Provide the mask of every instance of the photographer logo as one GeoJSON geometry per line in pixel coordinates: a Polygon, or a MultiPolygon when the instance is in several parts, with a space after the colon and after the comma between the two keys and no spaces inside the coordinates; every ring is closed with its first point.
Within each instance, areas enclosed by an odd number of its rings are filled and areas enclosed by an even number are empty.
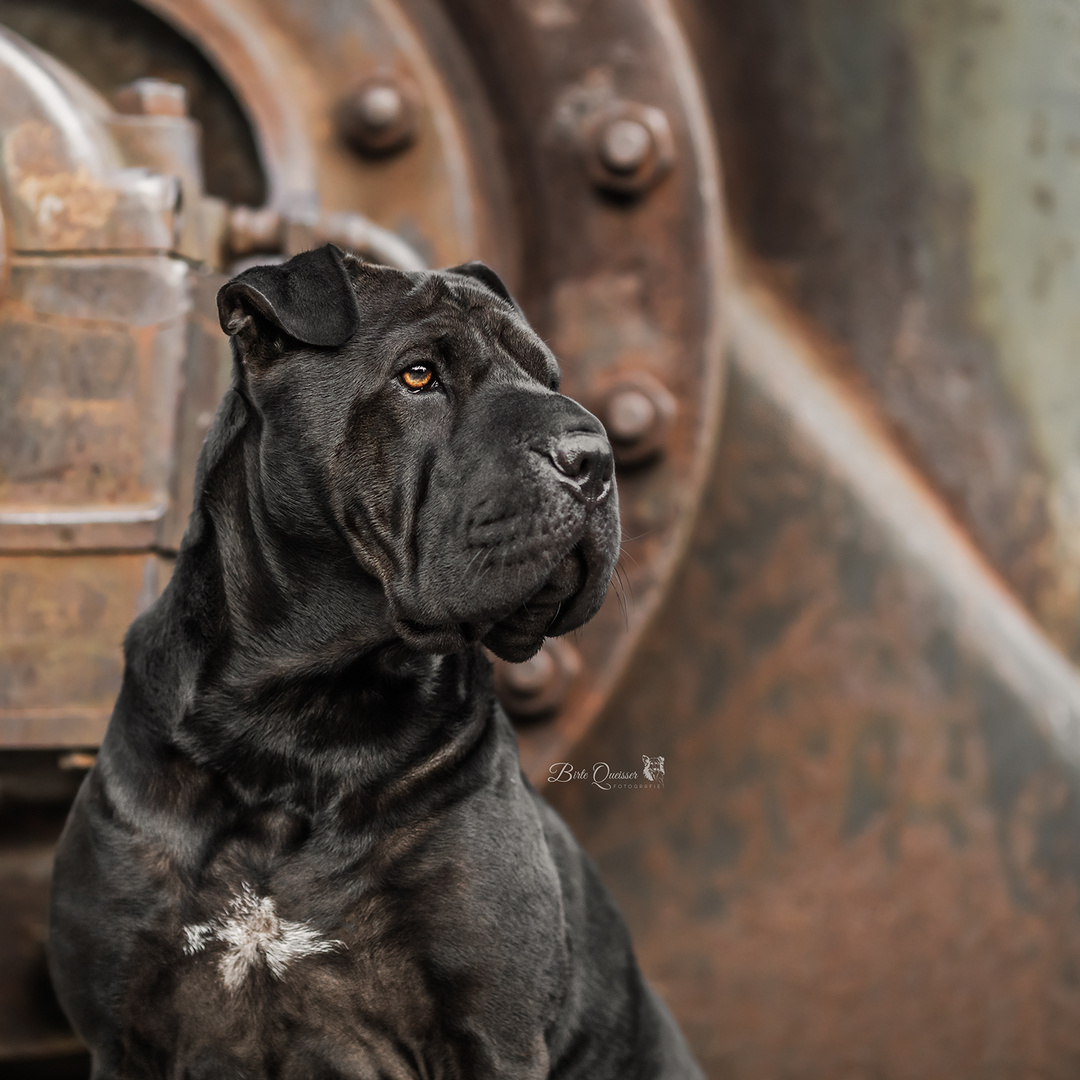
{"type": "Polygon", "coordinates": [[[596,762],[589,768],[579,768],[568,762],[556,762],[549,767],[548,783],[568,783],[576,781],[584,781],[601,790],[628,789],[658,790],[664,788],[664,757],[650,757],[642,754],[643,767],[640,772],[636,770],[613,769],[607,762],[596,762]]]}

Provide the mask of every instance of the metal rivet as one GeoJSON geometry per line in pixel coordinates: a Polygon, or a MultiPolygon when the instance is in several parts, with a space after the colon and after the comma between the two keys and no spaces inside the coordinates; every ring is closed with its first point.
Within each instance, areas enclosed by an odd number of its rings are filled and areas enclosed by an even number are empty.
{"type": "Polygon", "coordinates": [[[657,421],[657,410],[650,398],[638,389],[631,387],[625,387],[614,393],[609,403],[607,413],[609,436],[621,443],[637,442],[646,437],[657,421]]]}
{"type": "Polygon", "coordinates": [[[647,159],[652,145],[652,137],[645,125],[636,120],[625,118],[609,122],[602,130],[598,148],[601,160],[612,171],[623,174],[630,174],[643,166],[647,159]]]}
{"type": "Polygon", "coordinates": [[[401,85],[391,77],[381,76],[366,81],[342,98],[335,110],[335,122],[340,136],[356,152],[367,155],[379,155],[391,153],[404,148],[415,136],[415,109],[409,96],[401,85]]]}
{"type": "Polygon", "coordinates": [[[666,115],[658,108],[625,101],[615,101],[584,123],[579,133],[587,171],[594,184],[600,189],[615,194],[633,196],[640,195],[653,186],[670,168],[674,160],[674,143],[666,115]]]}
{"type": "Polygon", "coordinates": [[[374,85],[364,91],[358,104],[359,115],[367,126],[376,129],[383,129],[400,122],[406,108],[404,99],[398,88],[387,85],[374,85]]]}
{"type": "Polygon", "coordinates": [[[535,656],[522,663],[514,664],[496,659],[494,663],[495,686],[499,699],[508,713],[517,720],[535,720],[550,716],[562,706],[571,685],[581,669],[582,663],[577,650],[568,642],[558,639],[548,639],[535,656]]]}
{"type": "Polygon", "coordinates": [[[187,115],[187,98],[185,86],[179,84],[153,78],[142,78],[122,87],[115,92],[113,102],[116,111],[128,115],[159,116],[173,116],[182,117],[187,115]]]}
{"type": "Polygon", "coordinates": [[[616,462],[622,466],[637,465],[657,457],[663,450],[676,407],[674,397],[656,378],[646,372],[624,372],[617,376],[598,396],[596,411],[604,425],[611,443],[616,462]]]}
{"type": "Polygon", "coordinates": [[[506,687],[517,696],[532,698],[543,692],[550,684],[556,673],[556,664],[549,651],[543,650],[525,662],[508,666],[505,678],[506,687]]]}

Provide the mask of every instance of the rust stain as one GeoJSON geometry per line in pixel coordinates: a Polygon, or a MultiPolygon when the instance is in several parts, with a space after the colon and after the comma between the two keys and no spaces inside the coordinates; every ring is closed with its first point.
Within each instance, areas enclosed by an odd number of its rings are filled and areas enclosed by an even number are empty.
{"type": "Polygon", "coordinates": [[[108,221],[117,203],[119,193],[102,184],[82,162],[73,171],[66,165],[60,133],[51,125],[38,120],[28,120],[15,127],[4,139],[4,160],[5,170],[15,191],[27,207],[42,237],[50,244],[67,249],[77,249],[85,244],[87,233],[102,228],[108,221]]]}
{"type": "Polygon", "coordinates": [[[729,394],[719,457],[687,558],[628,678],[572,755],[575,763],[635,761],[640,753],[666,757],[663,792],[601,792],[584,785],[544,786],[596,858],[628,916],[643,966],[669,1001],[711,1076],[741,1080],[773,1078],[1072,1075],[1080,1048],[1080,778],[1051,748],[1039,703],[1012,690],[937,580],[859,501],[811,440],[737,368],[729,394]]]}

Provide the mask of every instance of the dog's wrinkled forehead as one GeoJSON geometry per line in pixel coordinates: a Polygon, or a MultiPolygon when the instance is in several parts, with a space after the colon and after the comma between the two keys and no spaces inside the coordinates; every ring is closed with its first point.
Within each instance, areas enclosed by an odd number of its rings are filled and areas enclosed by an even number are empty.
{"type": "MultiPolygon", "coordinates": [[[[556,389],[561,375],[555,357],[534,332],[500,283],[498,292],[485,281],[461,273],[456,269],[412,274],[413,287],[387,310],[383,330],[387,350],[396,355],[425,352],[445,367],[459,368],[458,375],[476,375],[489,372],[500,360],[521,369],[529,378],[556,389]]],[[[498,282],[493,272],[481,266],[485,273],[498,282]]]]}
{"type": "Polygon", "coordinates": [[[363,262],[330,245],[295,256],[284,264],[252,267],[225,285],[217,296],[222,329],[237,339],[242,356],[270,361],[295,347],[342,350],[351,343],[393,357],[426,347],[431,357],[462,371],[488,369],[502,358],[546,386],[557,387],[560,375],[554,357],[530,327],[497,274],[482,263],[472,262],[439,271],[407,272],[363,262]]]}

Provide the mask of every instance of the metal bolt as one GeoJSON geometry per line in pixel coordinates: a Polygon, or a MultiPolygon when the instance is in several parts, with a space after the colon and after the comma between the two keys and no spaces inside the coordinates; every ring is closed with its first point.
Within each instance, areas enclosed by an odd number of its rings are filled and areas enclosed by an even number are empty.
{"type": "Polygon", "coordinates": [[[117,112],[130,115],[183,117],[187,115],[187,101],[186,88],[182,85],[155,78],[142,78],[120,88],[114,94],[113,103],[117,112]]]}
{"type": "Polygon", "coordinates": [[[350,147],[359,153],[367,155],[387,154],[401,149],[411,141],[415,134],[415,110],[408,94],[397,81],[386,75],[365,82],[341,99],[335,111],[335,120],[339,134],[350,147]]]}
{"type": "Polygon", "coordinates": [[[646,372],[626,372],[616,377],[599,396],[596,409],[611,442],[616,462],[622,466],[641,464],[654,458],[662,452],[675,411],[675,398],[656,378],[646,372]]]}
{"type": "Polygon", "coordinates": [[[546,717],[558,711],[582,665],[580,656],[574,647],[562,639],[548,639],[535,656],[523,663],[513,664],[497,659],[495,663],[495,687],[500,700],[508,713],[518,720],[533,720],[546,717]]]}
{"type": "Polygon", "coordinates": [[[585,123],[580,136],[588,172],[595,185],[602,190],[620,195],[640,195],[651,187],[668,171],[674,159],[674,144],[666,116],[660,109],[630,102],[615,102],[585,123]]]}
{"type": "Polygon", "coordinates": [[[534,698],[549,686],[556,674],[556,664],[550,653],[542,649],[534,657],[522,663],[511,665],[506,669],[505,686],[516,696],[527,698],[534,698]]]}
{"type": "Polygon", "coordinates": [[[633,387],[624,387],[614,393],[608,404],[608,431],[611,438],[620,443],[635,443],[646,437],[657,421],[657,411],[655,405],[646,394],[633,387]]]}
{"type": "Polygon", "coordinates": [[[652,148],[652,136],[646,126],[637,120],[626,118],[621,118],[610,122],[602,129],[598,146],[601,162],[614,172],[621,174],[633,173],[644,165],[652,148]]]}
{"type": "Polygon", "coordinates": [[[279,211],[272,208],[255,208],[240,205],[230,208],[228,215],[226,243],[231,254],[237,257],[259,252],[279,252],[282,248],[285,224],[279,211]]]}
{"type": "Polygon", "coordinates": [[[396,87],[388,85],[373,85],[366,89],[361,96],[358,106],[358,114],[367,126],[374,129],[384,129],[394,124],[399,123],[406,109],[406,103],[401,93],[396,87]]]}

